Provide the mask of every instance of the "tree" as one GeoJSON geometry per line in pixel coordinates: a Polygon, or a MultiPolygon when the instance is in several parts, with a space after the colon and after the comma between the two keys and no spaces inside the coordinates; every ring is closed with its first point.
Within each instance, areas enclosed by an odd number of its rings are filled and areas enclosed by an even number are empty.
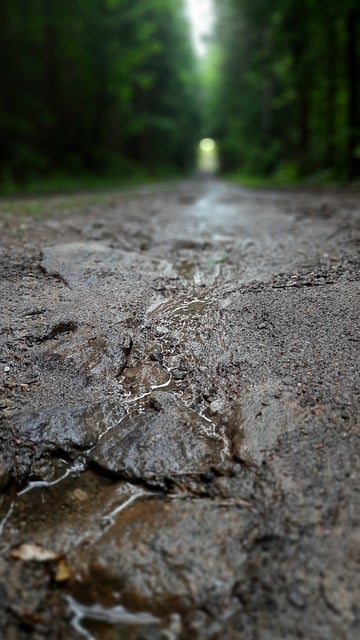
{"type": "Polygon", "coordinates": [[[295,0],[254,0],[250,3],[245,0],[229,0],[225,3],[218,1],[218,27],[214,46],[217,50],[218,65],[215,79],[212,83],[211,112],[207,125],[219,140],[226,169],[261,174],[280,174],[294,176],[323,173],[334,177],[359,175],[360,136],[359,132],[360,112],[360,58],[359,9],[357,0],[348,0],[343,4],[330,0],[326,3],[309,0],[300,3],[295,0]]]}
{"type": "Polygon", "coordinates": [[[158,173],[169,167],[182,171],[188,169],[199,124],[196,71],[181,0],[96,0],[2,0],[0,7],[0,59],[7,62],[3,69],[0,102],[0,123],[2,143],[0,147],[0,179],[26,180],[33,176],[61,172],[111,172],[126,175],[142,166],[149,172],[158,173]]]}

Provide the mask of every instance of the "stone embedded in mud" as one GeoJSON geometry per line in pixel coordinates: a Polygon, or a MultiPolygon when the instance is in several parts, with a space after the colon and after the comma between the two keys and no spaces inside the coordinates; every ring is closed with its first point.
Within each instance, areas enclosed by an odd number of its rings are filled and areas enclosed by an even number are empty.
{"type": "Polygon", "coordinates": [[[279,437],[296,430],[300,432],[306,426],[314,430],[318,425],[320,421],[314,417],[310,411],[302,407],[292,399],[287,398],[282,392],[280,382],[272,381],[265,384],[255,386],[249,391],[243,394],[235,404],[228,423],[228,434],[232,443],[232,452],[236,458],[251,463],[259,465],[271,454],[275,447],[279,437]]]}
{"type": "Polygon", "coordinates": [[[150,260],[146,255],[142,255],[137,252],[113,248],[106,243],[97,241],[89,242],[80,241],[54,245],[54,246],[43,247],[42,252],[41,268],[49,275],[59,278],[72,288],[77,289],[88,288],[90,284],[103,289],[105,280],[110,280],[118,282],[118,278],[124,274],[128,275],[130,270],[144,277],[155,272],[167,277],[176,275],[171,262],[163,259],[150,260]]]}
{"type": "Polygon", "coordinates": [[[126,368],[123,373],[124,377],[123,383],[124,387],[132,392],[142,393],[147,392],[156,387],[163,386],[170,382],[170,376],[167,370],[162,367],[159,363],[155,362],[140,364],[134,367],[126,368]]]}
{"type": "Polygon", "coordinates": [[[85,272],[89,273],[91,270],[100,272],[101,268],[105,262],[109,262],[115,252],[106,245],[100,242],[71,242],[43,248],[41,265],[44,271],[51,275],[59,277],[67,282],[70,281],[76,284],[85,272]]]}
{"type": "Polygon", "coordinates": [[[156,478],[204,472],[221,461],[221,448],[219,440],[209,433],[209,423],[201,416],[190,410],[166,392],[157,392],[152,395],[145,413],[135,416],[127,416],[120,424],[108,431],[95,447],[90,458],[103,469],[121,477],[150,480],[156,478]]]}
{"type": "Polygon", "coordinates": [[[10,475],[10,471],[9,466],[5,460],[1,457],[0,458],[0,493],[7,486],[9,479],[10,475]]]}
{"type": "Polygon", "coordinates": [[[34,445],[37,452],[63,451],[71,458],[76,456],[79,450],[86,450],[93,446],[99,437],[104,431],[120,421],[124,414],[123,410],[112,403],[106,402],[87,407],[76,407],[60,408],[37,413],[33,412],[27,413],[17,416],[14,420],[13,430],[17,437],[34,445]]]}
{"type": "Polygon", "coordinates": [[[78,369],[82,370],[91,375],[113,375],[117,377],[122,373],[126,365],[128,355],[131,349],[132,343],[130,336],[121,334],[113,330],[107,332],[101,333],[86,325],[78,328],[76,331],[69,332],[54,340],[47,344],[47,355],[54,357],[74,366],[78,369]]]}
{"type": "Polygon", "coordinates": [[[247,508],[230,507],[225,508],[214,500],[174,499],[170,501],[156,498],[148,498],[134,503],[118,515],[116,522],[97,542],[86,557],[89,569],[89,582],[94,590],[119,592],[123,601],[129,606],[143,607],[151,611],[161,610],[180,611],[192,606],[211,607],[214,612],[230,599],[233,585],[242,573],[246,555],[245,549],[248,536],[255,526],[256,515],[247,508]]]}

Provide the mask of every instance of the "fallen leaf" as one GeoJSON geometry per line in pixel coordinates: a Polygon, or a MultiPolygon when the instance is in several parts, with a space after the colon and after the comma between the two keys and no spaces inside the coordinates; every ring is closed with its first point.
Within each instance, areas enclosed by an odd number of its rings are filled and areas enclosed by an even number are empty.
{"type": "Polygon", "coordinates": [[[64,582],[70,579],[71,575],[71,572],[65,560],[61,558],[60,558],[57,563],[56,573],[54,578],[56,582],[64,582]]]}
{"type": "Polygon", "coordinates": [[[45,562],[53,560],[57,560],[59,558],[59,554],[52,550],[46,549],[36,544],[30,544],[24,543],[17,548],[11,551],[11,557],[25,561],[45,562]]]}

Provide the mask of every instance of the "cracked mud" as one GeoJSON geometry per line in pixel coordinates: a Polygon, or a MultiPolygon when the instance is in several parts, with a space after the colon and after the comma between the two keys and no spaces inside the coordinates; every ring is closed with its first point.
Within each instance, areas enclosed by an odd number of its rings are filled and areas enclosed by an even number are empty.
{"type": "Polygon", "coordinates": [[[6,640],[45,639],[215,640],[338,639],[355,640],[359,626],[360,553],[358,488],[359,460],[359,193],[250,191],[215,181],[195,181],[92,196],[54,197],[31,202],[17,200],[0,203],[1,324],[0,329],[0,637],[6,640]]]}

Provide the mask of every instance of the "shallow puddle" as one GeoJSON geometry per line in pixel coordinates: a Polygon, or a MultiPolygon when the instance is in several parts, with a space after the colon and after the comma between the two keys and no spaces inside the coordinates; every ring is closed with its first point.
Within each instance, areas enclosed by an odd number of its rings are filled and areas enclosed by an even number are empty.
{"type": "Polygon", "coordinates": [[[29,481],[23,489],[19,491],[17,495],[20,496],[30,491],[37,489],[50,487],[56,485],[60,483],[70,476],[76,475],[85,470],[85,461],[80,462],[80,461],[70,466],[65,466],[69,464],[65,460],[64,462],[65,471],[60,475],[56,477],[52,480],[37,480],[29,481]]]}
{"type": "Polygon", "coordinates": [[[189,314],[194,314],[201,313],[205,309],[209,302],[210,301],[206,298],[202,299],[195,299],[184,303],[174,307],[170,313],[174,316],[183,316],[189,314]]]}
{"type": "Polygon", "coordinates": [[[99,638],[116,638],[119,640],[130,640],[138,634],[139,628],[144,627],[158,628],[161,623],[160,619],[147,612],[131,612],[124,607],[119,605],[112,607],[104,607],[99,604],[89,605],[82,604],[69,595],[66,599],[72,616],[71,621],[72,627],[82,636],[88,640],[96,640],[99,638]]]}
{"type": "MultiPolygon", "coordinates": [[[[174,317],[178,319],[186,319],[187,317],[199,315],[203,313],[210,302],[210,299],[206,297],[201,298],[183,299],[184,300],[174,299],[167,300],[161,299],[154,302],[149,308],[147,312],[147,318],[158,318],[162,321],[165,321],[174,317]]],[[[160,326],[159,331],[163,330],[165,334],[166,326],[160,326]]]]}
{"type": "Polygon", "coordinates": [[[113,524],[116,515],[139,499],[154,493],[125,482],[116,483],[87,470],[77,477],[69,476],[61,482],[32,484],[14,498],[1,524],[2,541],[8,549],[25,537],[27,542],[35,542],[46,548],[50,548],[62,555],[68,555],[70,569],[75,571],[76,559],[75,548],[87,544],[90,539],[92,543],[113,524]]]}

